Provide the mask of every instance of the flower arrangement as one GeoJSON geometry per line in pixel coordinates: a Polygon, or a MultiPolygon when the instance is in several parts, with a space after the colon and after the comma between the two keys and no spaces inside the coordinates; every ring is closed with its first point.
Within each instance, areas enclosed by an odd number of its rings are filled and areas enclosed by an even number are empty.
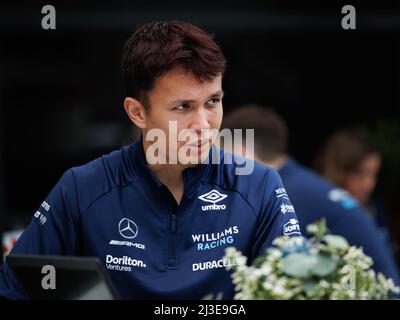
{"type": "Polygon", "coordinates": [[[380,273],[376,274],[371,268],[373,263],[372,259],[364,254],[361,248],[350,246],[344,238],[336,235],[328,234],[325,219],[307,226],[307,231],[312,237],[308,239],[301,237],[289,237],[285,236],[275,239],[272,246],[261,256],[256,259],[251,265],[247,265],[247,258],[240,252],[233,247],[227,248],[225,258],[235,260],[235,265],[226,268],[233,271],[232,277],[236,292],[234,299],[242,300],[273,299],[332,299],[336,300],[359,299],[389,299],[400,292],[400,288],[395,286],[392,280],[387,278],[380,273]]]}

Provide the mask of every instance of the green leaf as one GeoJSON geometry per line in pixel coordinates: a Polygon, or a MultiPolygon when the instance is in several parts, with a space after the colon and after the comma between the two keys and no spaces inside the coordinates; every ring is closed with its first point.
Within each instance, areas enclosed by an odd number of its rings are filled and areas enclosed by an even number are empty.
{"type": "Polygon", "coordinates": [[[337,262],[329,256],[320,254],[318,254],[317,257],[317,262],[311,271],[314,275],[318,276],[323,277],[329,274],[334,271],[337,265],[337,262]]]}
{"type": "Polygon", "coordinates": [[[329,246],[334,247],[332,248],[343,250],[348,248],[349,246],[349,245],[346,239],[340,236],[336,235],[325,235],[323,238],[323,239],[328,245],[329,246]]]}
{"type": "Polygon", "coordinates": [[[310,297],[316,294],[317,290],[317,282],[310,280],[306,280],[302,282],[302,286],[307,296],[310,297]]]}
{"type": "Polygon", "coordinates": [[[306,278],[310,276],[311,270],[317,262],[317,258],[314,256],[308,255],[305,253],[292,253],[283,259],[283,272],[290,276],[302,278],[306,278]]]}

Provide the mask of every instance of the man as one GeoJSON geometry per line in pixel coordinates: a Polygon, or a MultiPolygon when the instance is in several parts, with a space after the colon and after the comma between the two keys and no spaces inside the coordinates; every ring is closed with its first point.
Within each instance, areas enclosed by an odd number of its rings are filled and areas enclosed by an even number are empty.
{"type": "Polygon", "coordinates": [[[357,127],[350,127],[345,129],[341,129],[333,133],[327,140],[318,156],[316,163],[316,169],[323,177],[346,190],[351,194],[371,217],[377,225],[388,246],[392,246],[391,241],[389,223],[389,217],[382,202],[372,194],[377,183],[382,161],[382,156],[371,135],[365,128],[357,127]]]}
{"type": "MultiPolygon", "coordinates": [[[[278,197],[275,191],[283,188],[279,175],[275,171],[257,163],[250,175],[236,175],[237,164],[225,164],[225,155],[212,145],[222,120],[222,78],[225,67],[225,59],[219,47],[207,33],[189,23],[173,21],[146,24],[134,33],[124,46],[122,68],[126,82],[127,96],[124,101],[124,107],[131,121],[142,130],[142,137],[130,145],[82,166],[68,169],[35,214],[32,220],[11,253],[98,256],[109,272],[121,297],[128,299],[199,299],[209,294],[223,293],[223,298],[231,299],[235,291],[229,274],[225,267],[236,262],[223,259],[227,246],[234,246],[248,256],[250,262],[272,244],[274,238],[285,234],[285,225],[293,223],[295,234],[300,235],[296,215],[288,198],[278,197]],[[172,139],[172,130],[175,134],[190,130],[196,133],[196,139],[189,142],[172,139]],[[218,154],[219,163],[206,161],[218,154]],[[288,208],[289,212],[281,212],[282,204],[288,208]]],[[[24,298],[7,264],[3,264],[0,275],[0,295],[14,299],[24,298]]]]}
{"type": "MultiPolygon", "coordinates": [[[[249,150],[254,154],[254,158],[278,171],[299,217],[301,230],[305,230],[307,225],[324,217],[327,222],[327,226],[332,233],[345,237],[351,245],[363,247],[365,253],[373,259],[374,263],[373,268],[378,271],[393,279],[395,283],[399,285],[399,277],[397,267],[393,256],[387,247],[372,219],[366,214],[356,200],[343,190],[330,183],[310,170],[302,166],[287,154],[288,130],[282,118],[271,109],[253,105],[238,107],[225,117],[223,127],[228,128],[246,129],[251,128],[255,130],[254,151],[249,150]]],[[[246,145],[235,145],[233,151],[245,155],[250,153],[246,150],[246,145]]]]}

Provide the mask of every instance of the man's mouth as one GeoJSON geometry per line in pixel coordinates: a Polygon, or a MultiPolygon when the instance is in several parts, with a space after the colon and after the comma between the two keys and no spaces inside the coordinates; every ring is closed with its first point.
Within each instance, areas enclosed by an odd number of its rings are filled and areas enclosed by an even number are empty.
{"type": "Polygon", "coordinates": [[[199,147],[204,145],[208,143],[210,141],[206,140],[203,140],[205,141],[200,141],[196,143],[188,144],[188,146],[193,147],[199,147]]]}
{"type": "Polygon", "coordinates": [[[205,141],[200,141],[197,143],[188,144],[187,146],[190,148],[194,148],[198,150],[199,151],[200,151],[211,142],[208,140],[203,140],[205,141]]]}

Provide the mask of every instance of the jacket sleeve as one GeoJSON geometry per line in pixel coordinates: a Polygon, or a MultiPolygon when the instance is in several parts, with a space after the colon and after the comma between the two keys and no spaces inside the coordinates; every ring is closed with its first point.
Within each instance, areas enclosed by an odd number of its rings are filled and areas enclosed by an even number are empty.
{"type": "MultiPolygon", "coordinates": [[[[37,255],[41,254],[52,255],[75,255],[78,249],[79,223],[79,212],[78,201],[74,177],[72,169],[68,169],[64,174],[34,214],[31,222],[22,234],[15,245],[10,254],[30,254],[37,255]]],[[[5,261],[0,268],[0,296],[10,299],[27,299],[13,275],[8,265],[5,261]]]]}
{"type": "Polygon", "coordinates": [[[302,236],[295,210],[289,198],[281,179],[279,175],[275,170],[269,169],[267,172],[263,195],[261,211],[258,217],[257,227],[255,235],[255,239],[252,251],[251,260],[263,254],[267,248],[271,246],[274,239],[283,235],[292,236],[302,236]]]}

